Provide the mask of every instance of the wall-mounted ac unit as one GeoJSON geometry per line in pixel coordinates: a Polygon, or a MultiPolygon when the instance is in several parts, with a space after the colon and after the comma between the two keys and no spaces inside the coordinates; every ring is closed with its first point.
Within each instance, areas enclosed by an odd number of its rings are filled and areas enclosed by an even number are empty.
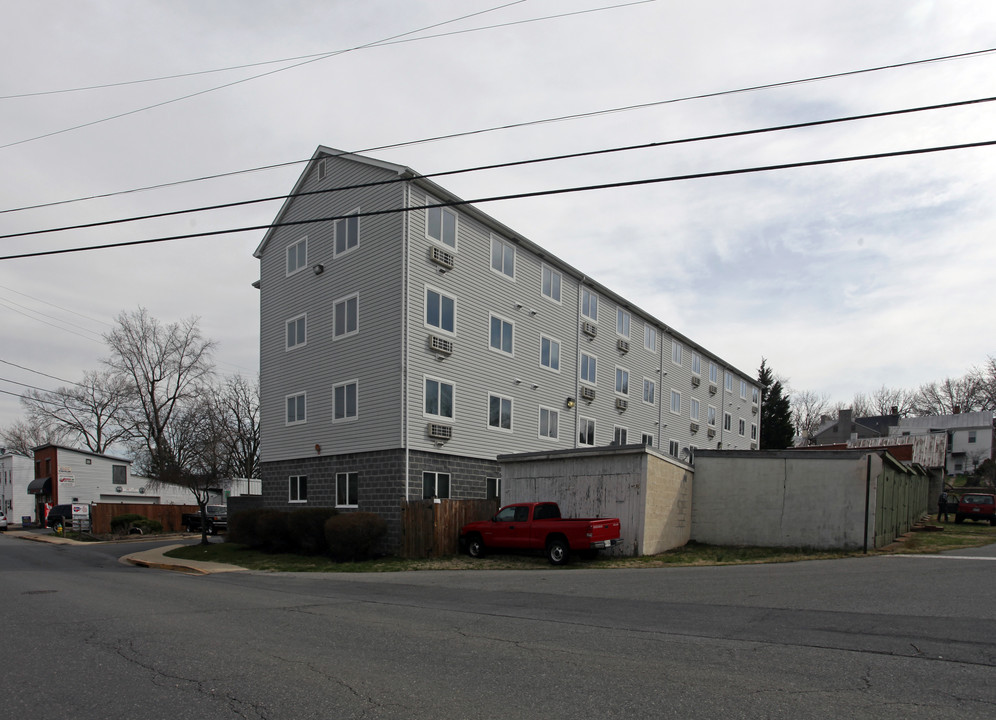
{"type": "Polygon", "coordinates": [[[621,398],[616,398],[615,403],[616,409],[620,411],[625,411],[628,407],[628,400],[621,398]]]}
{"type": "Polygon", "coordinates": [[[587,335],[594,338],[597,334],[597,326],[593,323],[585,320],[582,324],[582,332],[587,335]]]}
{"type": "Polygon", "coordinates": [[[714,395],[717,393],[718,389],[716,385],[710,383],[709,388],[709,393],[710,395],[714,395]]]}
{"type": "Polygon", "coordinates": [[[700,384],[700,378],[697,376],[692,375],[691,380],[691,385],[694,387],[698,387],[700,384]]]}
{"type": "Polygon", "coordinates": [[[757,443],[753,442],[752,442],[750,447],[752,451],[757,449],[757,443]]]}
{"type": "Polygon", "coordinates": [[[709,430],[708,428],[707,434],[709,438],[715,437],[716,433],[715,429],[710,428],[709,430]]]}
{"type": "Polygon", "coordinates": [[[630,348],[629,341],[624,339],[620,338],[617,341],[617,346],[618,350],[624,353],[628,353],[630,348]]]}
{"type": "Polygon", "coordinates": [[[442,440],[448,440],[452,438],[452,427],[450,426],[431,423],[428,427],[428,435],[430,438],[442,440]]]}
{"type": "Polygon", "coordinates": [[[436,247],[432,247],[430,250],[430,259],[435,263],[447,269],[452,269],[454,266],[455,259],[453,254],[436,247]]]}
{"type": "Polygon", "coordinates": [[[582,399],[589,402],[595,399],[595,389],[586,386],[582,386],[580,394],[582,399]]]}
{"type": "Polygon", "coordinates": [[[434,352],[447,355],[452,354],[453,350],[453,342],[447,339],[434,335],[429,335],[429,347],[434,352]]]}
{"type": "Polygon", "coordinates": [[[756,405],[752,407],[752,414],[756,415],[757,413],[758,415],[758,408],[756,405]]]}
{"type": "Polygon", "coordinates": [[[690,432],[694,434],[698,432],[699,428],[699,424],[694,422],[693,421],[690,425],[690,432]]]}

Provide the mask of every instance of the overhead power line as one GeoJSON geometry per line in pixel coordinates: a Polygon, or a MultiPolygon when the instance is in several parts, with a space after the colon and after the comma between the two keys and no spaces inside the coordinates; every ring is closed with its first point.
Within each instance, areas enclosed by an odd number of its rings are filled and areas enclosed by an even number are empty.
{"type": "MultiPolygon", "coordinates": [[[[525,121],[370,147],[348,151],[352,154],[361,154],[470,136],[551,123],[570,121],[611,114],[627,112],[700,99],[706,99],[758,91],[907,67],[971,58],[996,52],[996,47],[969,52],[935,57],[791,80],[699,94],[585,112],[525,121]]],[[[159,189],[193,183],[282,168],[309,162],[311,157],[295,160],[146,186],[124,190],[0,210],[0,214],[24,211],[159,189]]]]}
{"type": "MultiPolygon", "coordinates": [[[[996,96],[970,100],[812,121],[686,138],[623,146],[479,166],[419,175],[426,179],[491,170],[638,150],[654,149],[668,146],[713,140],[726,139],[797,129],[807,128],[928,111],[953,108],[996,101],[996,96]]],[[[253,199],[143,215],[124,218],[6,234],[0,234],[0,240],[42,234],[99,227],[258,204],[299,197],[330,194],[350,190],[395,184],[407,181],[407,177],[393,179],[253,199]]]]}
{"type": "Polygon", "coordinates": [[[454,207],[510,200],[630,187],[706,178],[724,177],[773,171],[933,153],[996,146],[996,140],[979,142],[816,160],[663,177],[607,183],[485,197],[473,199],[431,203],[412,207],[363,212],[218,230],[80,247],[22,253],[0,256],[0,261],[135,246],[172,241],[257,231],[327,222],[356,217],[369,217],[409,212],[441,207],[454,207]]]}

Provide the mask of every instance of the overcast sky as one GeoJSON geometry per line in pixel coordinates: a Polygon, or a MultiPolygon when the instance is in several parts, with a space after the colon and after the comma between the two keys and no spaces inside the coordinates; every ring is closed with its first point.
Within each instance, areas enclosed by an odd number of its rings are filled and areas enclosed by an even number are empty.
{"type": "MultiPolygon", "coordinates": [[[[996,95],[996,56],[990,54],[737,93],[723,92],[996,48],[996,3],[973,0],[773,0],[618,4],[618,0],[403,0],[163,1],[6,0],[0,64],[0,235],[289,193],[301,164],[196,182],[182,181],[307,159],[319,144],[352,151],[642,104],[650,107],[365,152],[369,156],[430,173],[488,164],[976,99],[996,95]]],[[[844,401],[884,386],[909,388],[963,374],[996,352],[992,331],[996,217],[996,147],[960,150],[491,203],[479,207],[753,376],[762,358],[796,390],[813,390],[844,401]]],[[[254,374],[258,371],[258,262],[252,256],[262,230],[132,247],[0,261],[0,427],[21,418],[19,382],[51,390],[98,367],[116,314],[143,306],[164,322],[198,315],[204,334],[216,340],[219,372],[254,374]]],[[[438,182],[465,199],[996,140],[996,103],[438,178],[438,182]]],[[[266,224],[280,207],[274,202],[219,211],[0,241],[0,256],[266,224]]]]}

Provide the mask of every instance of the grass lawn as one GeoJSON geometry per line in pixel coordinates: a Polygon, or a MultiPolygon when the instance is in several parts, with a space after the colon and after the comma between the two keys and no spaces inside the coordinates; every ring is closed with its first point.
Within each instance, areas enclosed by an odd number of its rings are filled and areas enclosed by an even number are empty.
{"type": "MultiPolygon", "coordinates": [[[[423,559],[406,559],[391,557],[355,563],[337,563],[328,558],[285,554],[269,554],[251,550],[234,543],[213,543],[206,546],[197,543],[167,552],[168,557],[226,563],[254,570],[277,572],[389,572],[431,570],[451,570],[552,569],[545,558],[538,555],[515,555],[493,554],[482,560],[475,560],[463,555],[423,559]]],[[[818,551],[800,548],[722,547],[692,543],[658,555],[645,557],[602,557],[591,561],[573,560],[566,568],[626,568],[718,565],[783,562],[863,556],[861,551],[818,551]]],[[[869,552],[868,556],[903,553],[931,553],[996,543],[996,527],[970,522],[960,524],[931,522],[931,526],[942,527],[939,531],[922,531],[910,533],[906,538],[885,548],[869,552]]]]}

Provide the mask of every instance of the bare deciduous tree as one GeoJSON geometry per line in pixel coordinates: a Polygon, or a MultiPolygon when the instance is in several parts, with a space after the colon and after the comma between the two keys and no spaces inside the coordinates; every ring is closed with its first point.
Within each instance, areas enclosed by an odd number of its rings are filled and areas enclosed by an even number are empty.
{"type": "Polygon", "coordinates": [[[979,410],[983,403],[983,395],[978,383],[972,376],[969,375],[959,379],[948,378],[941,382],[932,382],[921,386],[916,395],[913,405],[916,414],[920,416],[953,414],[957,408],[961,412],[969,412],[979,410]]]}
{"type": "Polygon", "coordinates": [[[5,428],[0,429],[0,437],[5,448],[10,452],[29,457],[33,457],[33,448],[47,444],[59,444],[64,441],[65,431],[61,428],[37,423],[30,420],[17,421],[5,428]]]}
{"type": "Polygon", "coordinates": [[[258,478],[260,470],[259,462],[260,440],[260,407],[258,379],[250,380],[239,374],[228,378],[216,392],[214,402],[220,425],[224,434],[224,442],[226,447],[228,472],[235,478],[258,478]]]}
{"type": "Polygon", "coordinates": [[[815,435],[819,428],[822,417],[831,412],[833,407],[829,395],[807,390],[793,393],[792,398],[792,417],[796,435],[809,439],[815,435]]]}

